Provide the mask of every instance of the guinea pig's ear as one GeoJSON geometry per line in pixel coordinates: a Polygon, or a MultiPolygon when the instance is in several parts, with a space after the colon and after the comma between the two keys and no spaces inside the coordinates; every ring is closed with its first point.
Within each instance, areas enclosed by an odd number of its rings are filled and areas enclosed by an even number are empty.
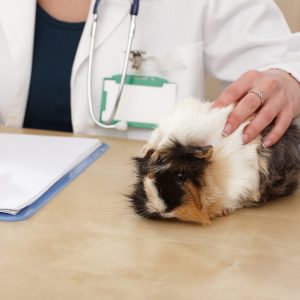
{"type": "Polygon", "coordinates": [[[152,143],[148,143],[143,147],[142,151],[142,155],[145,157],[143,158],[150,158],[154,151],[154,145],[152,143]]]}
{"type": "Polygon", "coordinates": [[[142,153],[144,157],[144,159],[148,159],[146,160],[150,159],[150,158],[155,151],[154,147],[150,147],[154,145],[148,144],[147,144],[143,147],[142,152],[142,153]]]}
{"type": "Polygon", "coordinates": [[[197,147],[194,153],[194,156],[199,159],[207,159],[205,160],[210,161],[212,157],[213,153],[213,146],[209,145],[205,146],[199,147],[197,147]]]}
{"type": "Polygon", "coordinates": [[[148,142],[148,143],[143,146],[142,151],[142,155],[145,156],[146,156],[149,151],[153,153],[157,145],[148,142]]]}
{"type": "Polygon", "coordinates": [[[150,158],[155,151],[152,147],[150,150],[149,148],[145,154],[144,153],[144,158],[148,160],[149,158],[150,160],[150,158]]]}

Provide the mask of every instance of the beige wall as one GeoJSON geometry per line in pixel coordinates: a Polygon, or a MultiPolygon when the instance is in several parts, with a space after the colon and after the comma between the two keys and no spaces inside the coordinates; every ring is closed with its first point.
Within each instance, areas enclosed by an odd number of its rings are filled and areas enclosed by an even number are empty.
{"type": "MultiPolygon", "coordinates": [[[[275,0],[275,1],[278,5],[282,11],[287,20],[288,23],[290,27],[293,32],[300,31],[300,0],[275,0]]],[[[214,99],[217,97],[221,90],[220,89],[220,85],[218,81],[212,78],[207,78],[206,83],[206,98],[209,99],[214,99]]]]}
{"type": "Polygon", "coordinates": [[[290,26],[292,31],[300,31],[300,0],[275,0],[275,1],[281,9],[283,12],[290,26]]]}

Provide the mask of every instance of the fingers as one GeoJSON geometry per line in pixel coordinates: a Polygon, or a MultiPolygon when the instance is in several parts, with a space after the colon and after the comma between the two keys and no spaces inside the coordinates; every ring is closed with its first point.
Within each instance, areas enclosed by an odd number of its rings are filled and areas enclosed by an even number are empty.
{"type": "Polygon", "coordinates": [[[277,110],[273,108],[264,107],[257,115],[253,121],[245,128],[243,136],[243,143],[246,144],[253,140],[254,138],[258,136],[261,131],[269,125],[271,124],[275,117],[276,117],[275,124],[271,131],[269,133],[264,139],[262,143],[264,147],[270,147],[276,143],[281,138],[288,128],[291,123],[293,119],[293,112],[289,110],[283,112],[277,115],[277,110]]]}
{"type": "Polygon", "coordinates": [[[260,72],[253,70],[252,70],[245,73],[241,76],[234,82],[225,89],[221,94],[214,102],[212,106],[212,107],[217,108],[219,108],[227,106],[230,104],[234,103],[239,100],[244,96],[246,95],[248,91],[252,88],[253,81],[260,76],[260,72]]]}
{"type": "Polygon", "coordinates": [[[275,125],[268,135],[264,138],[263,143],[262,143],[264,147],[270,147],[279,141],[279,140],[283,135],[286,131],[290,125],[293,119],[292,114],[286,114],[279,114],[275,122],[275,125]]]}
{"type": "Polygon", "coordinates": [[[261,106],[262,102],[258,95],[257,95],[253,93],[248,93],[237,105],[233,111],[232,111],[228,117],[226,126],[225,127],[223,131],[223,135],[226,136],[231,133],[243,122],[256,111],[261,106]]]}
{"type": "Polygon", "coordinates": [[[274,119],[276,115],[277,110],[273,107],[268,107],[266,104],[259,112],[254,119],[245,129],[243,135],[243,143],[246,144],[248,143],[258,136],[261,131],[266,127],[271,124],[274,119]]]}
{"type": "MultiPolygon", "coordinates": [[[[258,95],[252,92],[248,94],[240,100],[238,104],[229,116],[223,132],[224,136],[231,134],[243,122],[252,115],[263,105],[262,115],[265,120],[266,126],[272,122],[272,121],[280,111],[280,107],[283,103],[283,95],[278,93],[280,89],[280,86],[276,80],[270,78],[262,77],[257,77],[255,81],[252,83],[253,87],[249,90],[256,90],[262,95],[263,99],[258,95]],[[272,105],[267,105],[271,98],[272,105]],[[279,99],[280,96],[282,99],[279,99]]],[[[245,136],[246,141],[247,136],[245,136]]]]}

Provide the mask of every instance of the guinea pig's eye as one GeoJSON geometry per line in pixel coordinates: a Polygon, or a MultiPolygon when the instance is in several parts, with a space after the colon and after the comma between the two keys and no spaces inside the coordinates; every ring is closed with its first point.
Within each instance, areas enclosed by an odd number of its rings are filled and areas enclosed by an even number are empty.
{"type": "Polygon", "coordinates": [[[176,180],[178,183],[182,183],[186,181],[187,177],[187,175],[184,171],[180,171],[176,173],[175,176],[176,180]]]}

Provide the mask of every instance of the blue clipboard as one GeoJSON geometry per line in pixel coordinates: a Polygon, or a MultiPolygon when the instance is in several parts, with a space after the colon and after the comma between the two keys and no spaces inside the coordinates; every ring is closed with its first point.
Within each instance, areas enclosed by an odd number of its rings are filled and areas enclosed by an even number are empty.
{"type": "Polygon", "coordinates": [[[89,156],[75,167],[68,173],[61,178],[46,191],[43,195],[30,205],[24,208],[17,214],[13,215],[6,213],[0,213],[0,221],[5,221],[9,222],[22,221],[29,218],[45,205],[56,195],[69,183],[81,173],[98,158],[105,153],[109,146],[106,144],[101,144],[97,149],[92,152],[89,156]]]}

